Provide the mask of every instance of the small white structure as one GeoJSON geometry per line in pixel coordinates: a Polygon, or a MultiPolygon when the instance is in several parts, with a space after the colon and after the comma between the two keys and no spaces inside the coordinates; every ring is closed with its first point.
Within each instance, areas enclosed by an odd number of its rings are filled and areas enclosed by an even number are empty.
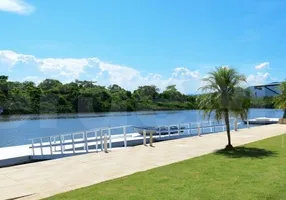
{"type": "MultiPolygon", "coordinates": [[[[274,124],[279,122],[279,118],[270,118],[264,117],[260,117],[258,118],[250,119],[248,120],[249,124],[264,125],[270,124],[274,124]]],[[[245,119],[244,123],[246,124],[247,122],[245,119]]]]}

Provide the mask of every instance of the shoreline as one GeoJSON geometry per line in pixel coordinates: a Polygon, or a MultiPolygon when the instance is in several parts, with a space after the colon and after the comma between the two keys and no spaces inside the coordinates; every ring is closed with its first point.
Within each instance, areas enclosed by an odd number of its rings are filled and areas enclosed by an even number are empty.
{"type": "MultiPolygon", "coordinates": [[[[31,114],[22,114],[6,115],[4,114],[0,115],[0,122],[14,121],[29,120],[39,120],[60,119],[66,119],[87,118],[96,118],[112,116],[130,116],[134,113],[139,113],[137,114],[145,115],[164,112],[168,112],[170,113],[184,111],[192,111],[196,112],[201,110],[197,109],[190,109],[192,110],[184,109],[179,109],[175,110],[171,109],[172,110],[150,110],[130,111],[116,111],[106,112],[86,113],[59,113],[31,114]]],[[[280,111],[280,109],[264,108],[249,108],[252,110],[261,110],[259,109],[267,110],[280,111]]]]}

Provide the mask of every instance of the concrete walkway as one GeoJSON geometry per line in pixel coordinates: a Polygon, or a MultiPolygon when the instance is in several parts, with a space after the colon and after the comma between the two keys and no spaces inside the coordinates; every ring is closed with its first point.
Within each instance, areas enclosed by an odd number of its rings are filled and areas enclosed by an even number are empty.
{"type": "MultiPolygon", "coordinates": [[[[9,199],[23,197],[23,199],[38,199],[82,187],[131,174],[137,172],[142,171],[180,161],[212,152],[225,146],[227,139],[225,133],[217,133],[215,134],[204,135],[201,137],[193,137],[157,143],[152,147],[139,146],[111,152],[107,154],[103,153],[94,153],[54,160],[0,169],[0,199],[9,199]]],[[[232,140],[234,145],[240,145],[270,137],[286,133],[286,125],[277,125],[279,124],[240,130],[237,132],[232,132],[232,140]]]]}

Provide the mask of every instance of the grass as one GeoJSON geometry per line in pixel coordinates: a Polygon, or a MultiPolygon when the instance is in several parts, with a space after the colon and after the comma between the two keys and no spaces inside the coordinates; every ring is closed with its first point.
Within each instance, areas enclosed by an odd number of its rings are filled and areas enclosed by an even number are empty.
{"type": "Polygon", "coordinates": [[[54,196],[48,199],[54,200],[75,199],[83,200],[87,199],[114,200],[136,200],[140,199],[149,200],[181,199],[192,200],[200,199],[213,200],[230,199],[234,200],[239,199],[244,200],[249,199],[253,200],[257,199],[261,200],[266,199],[286,199],[286,144],[284,140],[285,135],[283,135],[249,144],[238,148],[234,151],[227,151],[221,150],[214,153],[165,166],[113,180],[54,196]]]}

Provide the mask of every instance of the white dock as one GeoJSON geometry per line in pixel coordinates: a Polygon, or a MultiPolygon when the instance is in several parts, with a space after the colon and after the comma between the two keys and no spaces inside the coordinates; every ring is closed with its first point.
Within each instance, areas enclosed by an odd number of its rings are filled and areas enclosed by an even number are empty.
{"type": "Polygon", "coordinates": [[[30,157],[32,152],[30,148],[31,145],[22,145],[20,146],[16,146],[0,148],[0,167],[7,166],[9,166],[22,163],[31,162],[31,158],[30,157]]]}
{"type": "MultiPolygon", "coordinates": [[[[270,118],[264,117],[260,117],[258,118],[250,119],[248,120],[250,124],[261,125],[276,124],[279,122],[279,118],[270,118]]],[[[244,123],[247,123],[245,120],[244,123]]]]}
{"type": "MultiPolygon", "coordinates": [[[[85,131],[60,135],[56,135],[47,137],[31,138],[31,145],[16,146],[4,148],[0,148],[0,167],[7,166],[29,162],[42,160],[46,160],[77,155],[94,152],[108,152],[128,147],[149,143],[150,139],[150,135],[142,135],[134,132],[128,133],[132,128],[134,126],[121,126],[117,127],[113,127],[101,128],[85,131]],[[113,132],[118,130],[124,134],[118,134],[112,135],[113,132]]],[[[163,127],[169,127],[167,132],[161,133],[161,131],[156,135],[154,135],[152,141],[156,142],[160,141],[176,139],[186,137],[195,136],[203,134],[207,134],[225,131],[225,124],[212,121],[207,122],[193,123],[187,123],[174,125],[162,126],[163,127]],[[177,132],[171,131],[170,127],[178,126],[177,132]]],[[[234,120],[231,125],[232,129],[237,129],[240,124],[234,120]]]]}

